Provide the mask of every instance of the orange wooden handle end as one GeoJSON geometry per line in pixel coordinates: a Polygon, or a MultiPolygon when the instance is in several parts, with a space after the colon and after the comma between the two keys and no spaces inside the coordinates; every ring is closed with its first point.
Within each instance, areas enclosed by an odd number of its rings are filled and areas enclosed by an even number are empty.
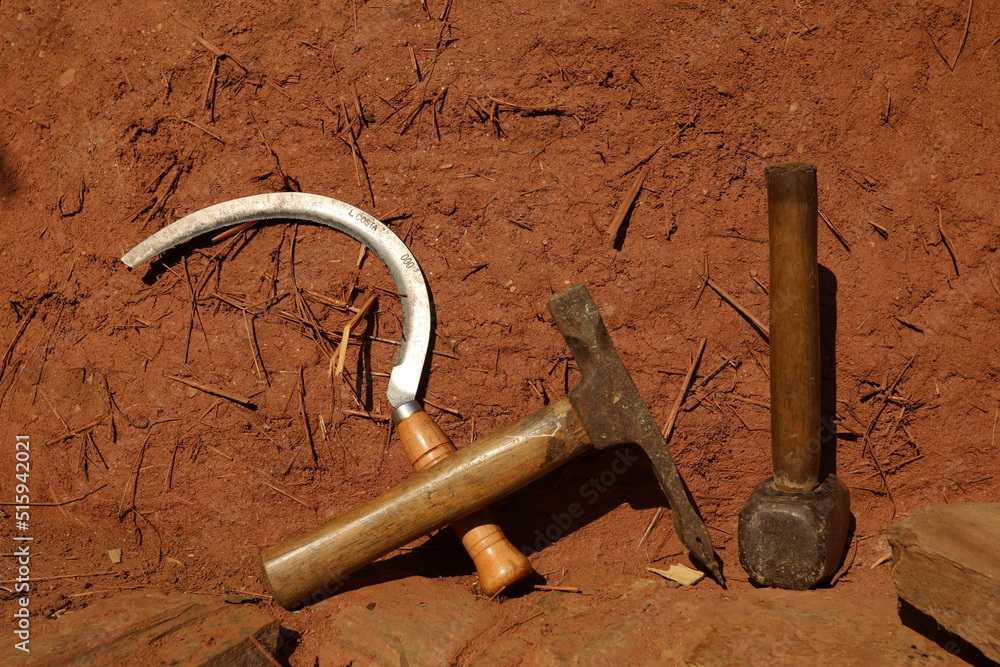
{"type": "MultiPolygon", "coordinates": [[[[453,522],[453,527],[476,566],[482,591],[488,596],[492,596],[526,578],[533,571],[528,558],[508,540],[488,509],[483,509],[453,522]]],[[[457,451],[451,441],[432,418],[425,411],[420,410],[403,419],[397,426],[402,446],[417,473],[457,451]]]]}
{"type": "Polygon", "coordinates": [[[480,588],[484,594],[491,597],[528,577],[533,570],[528,558],[511,543],[497,524],[490,509],[483,509],[453,522],[452,526],[475,564],[479,577],[480,588]]]}

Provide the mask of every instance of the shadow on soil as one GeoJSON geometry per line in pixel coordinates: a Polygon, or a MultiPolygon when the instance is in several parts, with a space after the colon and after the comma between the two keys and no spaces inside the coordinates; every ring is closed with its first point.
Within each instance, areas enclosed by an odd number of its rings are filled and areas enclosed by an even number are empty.
{"type": "Polygon", "coordinates": [[[18,187],[16,178],[14,172],[9,166],[8,161],[4,152],[0,149],[0,203],[16,194],[18,187]]]}
{"type": "Polygon", "coordinates": [[[904,625],[932,641],[949,653],[977,667],[989,667],[997,664],[988,658],[975,646],[959,636],[948,631],[937,623],[933,617],[925,614],[905,601],[900,600],[898,612],[900,620],[904,625]]]}
{"type": "Polygon", "coordinates": [[[836,344],[837,322],[837,280],[832,271],[821,265],[819,271],[820,363],[821,389],[821,421],[823,432],[820,439],[824,445],[821,451],[821,473],[825,478],[826,474],[835,473],[837,469],[836,425],[837,419],[836,344]]]}
{"type": "MultiPolygon", "coordinates": [[[[605,515],[625,502],[638,511],[666,506],[667,502],[652,471],[651,464],[638,446],[622,446],[587,453],[490,507],[513,545],[529,555],[544,549],[605,515]]],[[[341,590],[354,589],[413,576],[438,577],[475,575],[474,565],[451,530],[442,530],[407,552],[366,566],[345,581],[341,590]]],[[[504,597],[518,597],[533,590],[534,584],[545,584],[545,579],[536,573],[517,586],[504,592],[504,597]]]]}

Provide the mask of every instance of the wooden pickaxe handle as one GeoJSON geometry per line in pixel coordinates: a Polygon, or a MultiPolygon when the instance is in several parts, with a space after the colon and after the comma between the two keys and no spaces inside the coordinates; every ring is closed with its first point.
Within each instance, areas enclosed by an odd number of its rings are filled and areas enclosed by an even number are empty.
{"type": "MultiPolygon", "coordinates": [[[[508,540],[489,509],[484,508],[452,522],[452,527],[475,564],[478,573],[480,586],[484,594],[491,597],[526,578],[533,569],[527,557],[508,540]]],[[[427,412],[421,409],[410,414],[396,425],[402,446],[416,472],[437,464],[458,451],[448,437],[427,412]]]]}
{"type": "Polygon", "coordinates": [[[570,400],[564,399],[449,455],[435,465],[425,468],[391,490],[348,513],[308,532],[266,549],[261,556],[263,577],[276,602],[286,608],[321,600],[342,590],[353,572],[416,539],[485,507],[534,481],[590,448],[591,442],[570,400]]]}

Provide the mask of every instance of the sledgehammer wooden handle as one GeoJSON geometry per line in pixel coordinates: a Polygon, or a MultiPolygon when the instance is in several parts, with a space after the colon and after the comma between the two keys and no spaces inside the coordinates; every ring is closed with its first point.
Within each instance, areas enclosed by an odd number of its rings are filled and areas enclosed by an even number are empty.
{"type": "MultiPolygon", "coordinates": [[[[479,577],[480,586],[484,594],[491,597],[526,578],[532,570],[530,562],[524,554],[511,544],[497,524],[490,510],[485,508],[452,522],[452,527],[475,564],[479,577]]],[[[424,410],[420,409],[408,415],[398,423],[397,428],[402,446],[417,473],[441,461],[458,451],[440,427],[424,410]]]]}
{"type": "Polygon", "coordinates": [[[401,546],[486,506],[541,477],[590,448],[591,443],[570,401],[566,399],[546,407],[512,425],[491,434],[417,473],[393,489],[360,507],[307,533],[266,549],[262,555],[263,576],[276,602],[286,608],[320,600],[334,594],[344,586],[350,574],[401,546]]]}
{"type": "Polygon", "coordinates": [[[770,352],[772,453],[775,485],[781,490],[806,493],[814,490],[819,482],[821,439],[820,355],[817,241],[818,202],[816,168],[813,164],[792,162],[772,165],[765,168],[768,201],[770,260],[770,352]]]}

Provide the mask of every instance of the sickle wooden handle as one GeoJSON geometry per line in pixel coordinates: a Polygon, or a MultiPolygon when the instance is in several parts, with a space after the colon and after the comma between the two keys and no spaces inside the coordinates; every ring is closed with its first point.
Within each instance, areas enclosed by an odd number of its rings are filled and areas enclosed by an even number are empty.
{"type": "Polygon", "coordinates": [[[321,600],[338,592],[353,572],[419,537],[479,510],[548,473],[591,447],[590,441],[570,401],[565,398],[446,457],[435,465],[425,468],[391,490],[356,509],[308,532],[267,549],[262,554],[263,577],[276,602],[286,608],[321,600]]]}
{"type": "MultiPolygon", "coordinates": [[[[475,564],[479,576],[480,586],[484,594],[491,597],[524,579],[531,573],[532,567],[527,557],[510,543],[498,525],[489,509],[483,509],[454,521],[451,525],[475,564]]],[[[457,451],[455,446],[434,420],[425,411],[421,410],[407,417],[396,426],[403,448],[417,472],[440,462],[457,451]]]]}

